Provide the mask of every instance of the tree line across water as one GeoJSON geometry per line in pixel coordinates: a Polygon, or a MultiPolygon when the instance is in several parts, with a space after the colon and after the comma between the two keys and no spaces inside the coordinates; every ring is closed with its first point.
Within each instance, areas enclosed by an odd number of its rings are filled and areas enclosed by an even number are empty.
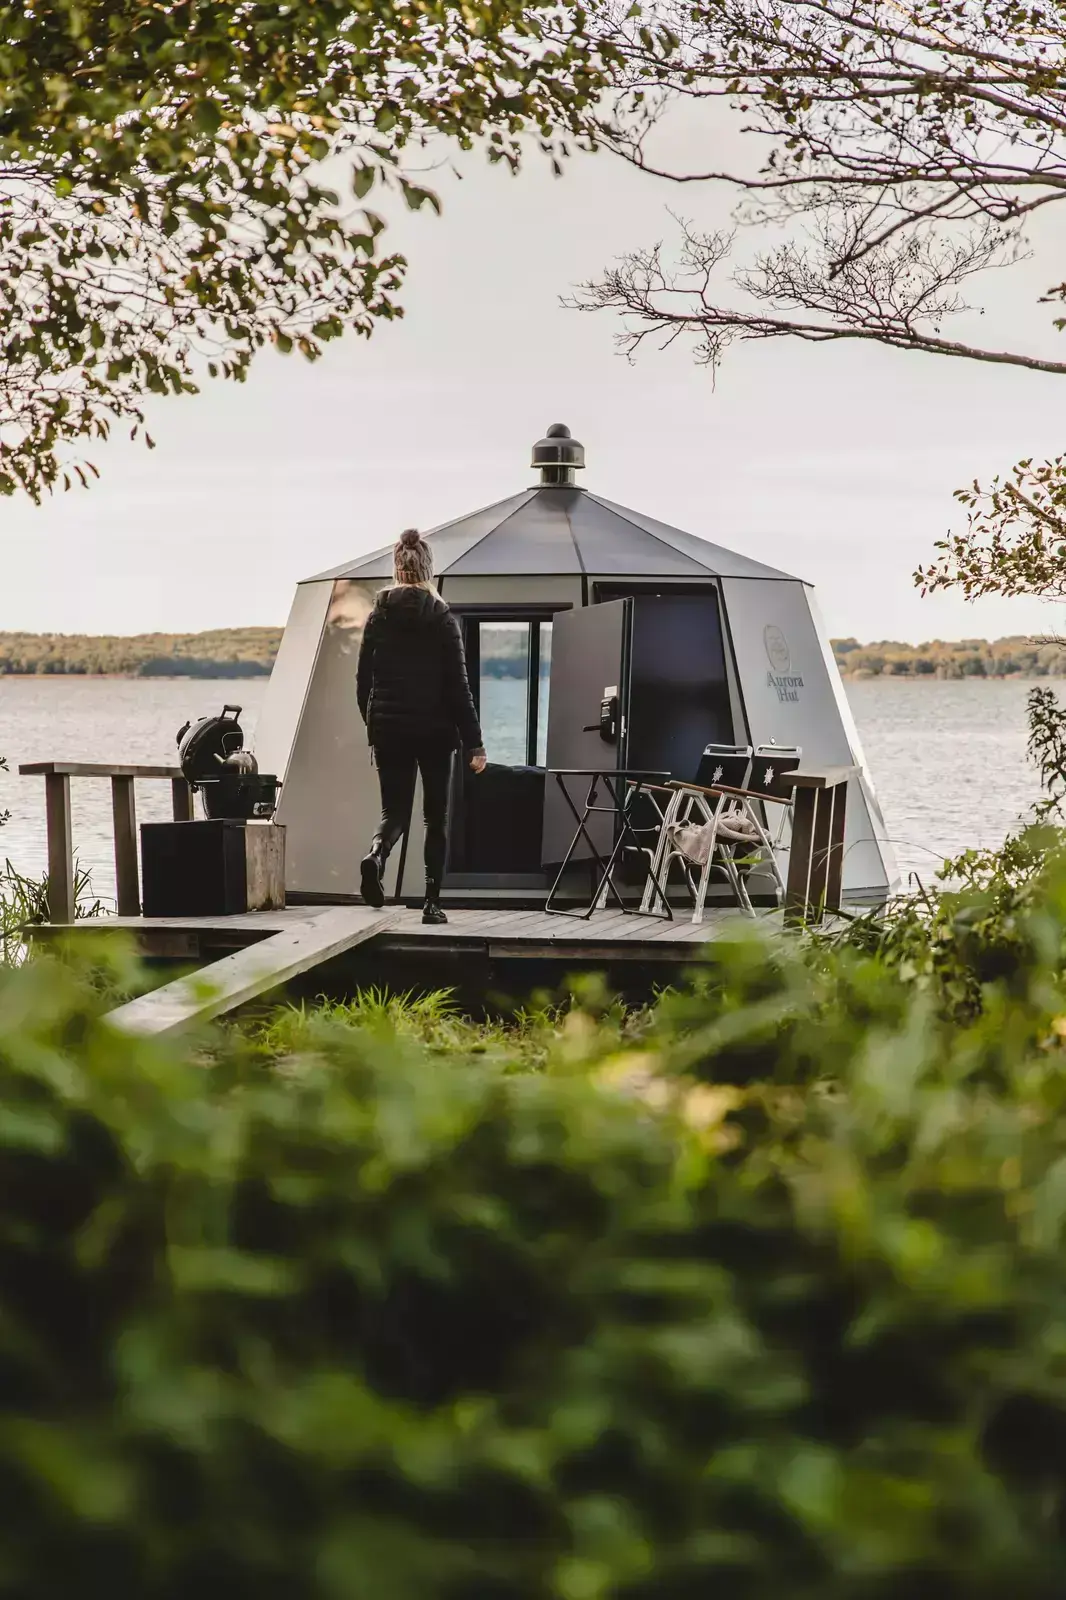
{"type": "Polygon", "coordinates": [[[916,645],[895,641],[881,641],[864,645],[854,638],[834,639],[832,643],[837,664],[843,674],[855,678],[894,676],[952,678],[975,677],[998,678],[1014,676],[1029,678],[1066,676],[1066,640],[1041,641],[1023,636],[1012,636],[993,641],[974,639],[958,641],[930,641],[916,645]]]}
{"type": "Polygon", "coordinates": [[[189,634],[148,634],[130,637],[16,633],[0,633],[0,675],[75,675],[227,677],[248,677],[268,674],[283,634],[281,627],[251,627],[189,634]]]}
{"type": "MultiPolygon", "coordinates": [[[[105,675],[129,677],[247,677],[268,675],[280,643],[282,627],[250,627],[188,634],[157,633],[134,636],[91,636],[56,634],[0,633],[0,675],[105,675]]],[[[851,637],[831,641],[840,671],[850,677],[896,676],[953,678],[968,677],[1066,677],[1066,641],[1039,642],[1020,636],[995,640],[934,641],[916,645],[891,640],[864,644],[851,637]]],[[[480,671],[490,677],[523,676],[526,665],[519,638],[502,630],[485,629],[482,638],[480,671]]]]}

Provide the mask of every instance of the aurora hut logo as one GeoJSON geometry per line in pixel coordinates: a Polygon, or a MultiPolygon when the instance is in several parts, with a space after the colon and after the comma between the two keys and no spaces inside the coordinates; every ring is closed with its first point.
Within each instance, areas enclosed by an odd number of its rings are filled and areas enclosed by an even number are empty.
{"type": "Polygon", "coordinates": [[[780,702],[798,702],[799,690],[803,688],[803,680],[801,676],[792,672],[791,654],[787,640],[778,626],[771,624],[764,628],[764,646],[772,671],[767,674],[767,687],[774,687],[780,702]]]}

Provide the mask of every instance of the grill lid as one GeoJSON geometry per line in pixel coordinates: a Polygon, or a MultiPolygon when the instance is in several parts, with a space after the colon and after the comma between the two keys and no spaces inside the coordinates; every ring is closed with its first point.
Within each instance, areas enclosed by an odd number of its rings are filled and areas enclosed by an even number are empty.
{"type": "Polygon", "coordinates": [[[238,719],[242,710],[240,706],[227,704],[220,715],[202,718],[194,723],[187,722],[179,731],[176,738],[179,749],[179,762],[186,781],[194,786],[220,777],[226,769],[228,759],[243,750],[244,736],[238,719]]]}

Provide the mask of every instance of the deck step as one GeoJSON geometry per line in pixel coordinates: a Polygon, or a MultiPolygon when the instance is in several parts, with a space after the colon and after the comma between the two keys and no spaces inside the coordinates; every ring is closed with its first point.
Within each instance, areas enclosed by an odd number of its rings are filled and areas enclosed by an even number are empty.
{"type": "Polygon", "coordinates": [[[318,912],[290,929],[276,933],[188,975],[118,1007],[107,1016],[107,1023],[123,1032],[140,1035],[166,1035],[218,1017],[266,993],[382,932],[397,915],[393,908],[376,911],[366,907],[344,906],[318,912]]]}

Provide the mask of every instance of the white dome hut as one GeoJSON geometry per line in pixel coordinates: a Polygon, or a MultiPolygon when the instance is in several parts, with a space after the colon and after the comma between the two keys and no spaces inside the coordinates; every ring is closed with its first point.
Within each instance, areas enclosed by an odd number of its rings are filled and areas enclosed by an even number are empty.
{"type": "MultiPolygon", "coordinates": [[[[691,779],[708,742],[800,747],[804,766],[859,766],[849,786],[843,879],[844,902],[881,903],[897,884],[894,861],[837,668],[808,583],[601,497],[576,483],[585,450],[559,423],[533,449],[536,485],[428,532],[440,592],[463,622],[472,689],[479,702],[491,766],[485,778],[471,779],[457,767],[445,897],[528,902],[543,899],[560,851],[558,817],[543,829],[546,768],[606,765],[648,768],[691,779]],[[609,689],[619,697],[618,739],[609,748],[598,734],[599,703],[609,689]]],[[[341,901],[358,895],[358,866],[380,813],[377,782],[355,696],[355,669],[361,633],[377,591],[392,578],[392,544],[299,583],[267,692],[255,739],[261,767],[284,779],[277,820],[287,827],[287,887],[292,898],[341,901]]],[[[418,797],[409,843],[390,861],[388,891],[415,900],[423,890],[418,797]]]]}

